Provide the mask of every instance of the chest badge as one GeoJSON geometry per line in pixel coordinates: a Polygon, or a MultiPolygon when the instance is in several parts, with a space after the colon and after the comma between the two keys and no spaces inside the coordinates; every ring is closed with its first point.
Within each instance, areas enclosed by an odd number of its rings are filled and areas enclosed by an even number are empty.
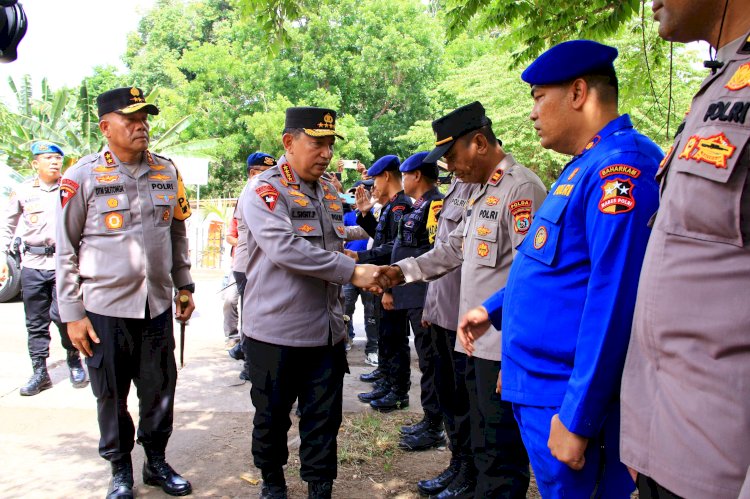
{"type": "Polygon", "coordinates": [[[119,213],[110,213],[105,216],[105,225],[109,230],[114,230],[122,228],[124,222],[123,215],[119,213]]]}
{"type": "Polygon", "coordinates": [[[477,228],[476,232],[478,236],[486,236],[490,234],[491,234],[492,230],[488,228],[483,225],[482,225],[478,227],[477,228]]]}
{"type": "Polygon", "coordinates": [[[150,180],[161,181],[172,180],[171,176],[159,173],[155,174],[149,175],[148,179],[150,180]]]}
{"type": "Polygon", "coordinates": [[[170,216],[171,213],[169,208],[165,208],[163,211],[162,216],[162,220],[166,222],[169,220],[170,216]]]}
{"type": "Polygon", "coordinates": [[[288,192],[291,196],[304,198],[306,196],[302,192],[294,189],[288,189],[288,192]]]}
{"type": "Polygon", "coordinates": [[[108,173],[113,171],[117,168],[113,167],[108,167],[103,165],[99,165],[92,169],[93,172],[100,173],[108,173]]]}
{"type": "Polygon", "coordinates": [[[498,204],[499,203],[499,199],[497,197],[493,196],[488,196],[490,197],[486,198],[485,203],[487,206],[494,206],[498,204]]]}
{"type": "Polygon", "coordinates": [[[301,231],[307,233],[309,233],[314,230],[314,227],[311,226],[307,224],[305,224],[297,228],[301,231]]]}
{"type": "Polygon", "coordinates": [[[111,208],[115,208],[117,207],[119,203],[117,199],[115,198],[109,198],[107,201],[107,205],[111,208]]]}
{"type": "Polygon", "coordinates": [[[98,183],[106,183],[104,184],[112,183],[118,180],[119,180],[120,176],[118,175],[100,175],[96,177],[96,179],[98,183]]]}
{"type": "Polygon", "coordinates": [[[738,68],[734,74],[726,84],[724,87],[731,91],[737,91],[742,89],[746,87],[750,87],[750,62],[742,65],[738,68]]]}
{"type": "Polygon", "coordinates": [[[481,242],[477,247],[477,254],[482,258],[484,258],[488,256],[490,251],[489,246],[487,243],[481,242]]]}
{"type": "Polygon", "coordinates": [[[306,207],[309,203],[307,200],[303,199],[294,199],[293,201],[299,205],[303,207],[306,207]]]}
{"type": "Polygon", "coordinates": [[[548,235],[546,227],[542,226],[539,227],[534,236],[533,244],[535,249],[539,250],[545,245],[547,241],[548,235]]]}
{"type": "Polygon", "coordinates": [[[346,235],[345,234],[345,230],[343,226],[337,226],[336,229],[338,233],[342,236],[346,235]]]}
{"type": "Polygon", "coordinates": [[[332,203],[330,204],[329,205],[329,209],[333,211],[339,211],[341,210],[341,206],[337,204],[333,203],[332,203]]]}
{"type": "Polygon", "coordinates": [[[329,193],[324,196],[324,199],[331,201],[334,201],[338,199],[338,197],[333,195],[329,193]]]}
{"type": "Polygon", "coordinates": [[[695,135],[690,137],[678,158],[683,159],[690,159],[699,162],[703,162],[714,165],[716,168],[727,169],[727,160],[732,156],[736,149],[736,147],[730,143],[724,132],[706,138],[695,135]]]}

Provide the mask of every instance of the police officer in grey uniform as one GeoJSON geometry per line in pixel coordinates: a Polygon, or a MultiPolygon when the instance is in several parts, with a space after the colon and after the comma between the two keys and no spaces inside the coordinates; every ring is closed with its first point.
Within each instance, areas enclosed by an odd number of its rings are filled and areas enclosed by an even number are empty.
{"type": "MultiPolygon", "coordinates": [[[[461,265],[461,286],[459,316],[481,303],[497,289],[504,286],[516,247],[526,235],[533,215],[546,196],[546,189],[537,176],[503,151],[501,142],[496,139],[482,104],[476,102],[459,108],[432,123],[437,139],[435,148],[425,161],[434,161],[443,155],[451,170],[463,181],[482,185],[470,199],[462,222],[450,235],[449,240],[420,257],[403,260],[389,267],[382,268],[383,284],[434,280],[461,265]]],[[[465,378],[469,394],[472,448],[475,466],[478,474],[474,497],[525,497],[530,478],[528,460],[510,404],[502,401],[495,388],[500,370],[501,331],[493,329],[475,343],[475,348],[468,360],[465,378]]],[[[469,482],[458,488],[449,487],[436,497],[463,497],[469,482]]],[[[464,353],[461,343],[456,342],[456,349],[464,353]]]]}
{"type": "MultiPolygon", "coordinates": [[[[33,143],[31,150],[34,157],[32,165],[37,174],[34,178],[23,183],[10,197],[4,215],[4,222],[0,236],[0,249],[7,254],[21,217],[24,223],[21,236],[24,244],[21,278],[28,336],[28,348],[34,372],[27,384],[20,389],[20,395],[32,396],[53,386],[46,367],[46,360],[49,356],[50,334],[50,322],[54,321],[60,333],[62,344],[66,351],[71,383],[78,389],[87,385],[86,374],[82,366],[79,353],[70,342],[65,325],[60,320],[57,303],[55,269],[55,212],[59,196],[58,190],[64,154],[61,148],[50,142],[41,141],[33,143]]],[[[0,264],[0,273],[6,274],[6,259],[3,255],[0,264]]]]}
{"type": "Polygon", "coordinates": [[[287,108],[283,144],[286,151],[284,161],[250,181],[240,206],[242,217],[249,221],[247,280],[243,302],[243,334],[248,336],[246,351],[250,359],[251,397],[255,409],[252,448],[254,463],[261,471],[263,481],[260,498],[287,498],[283,467],[288,460],[287,432],[291,424],[290,411],[296,398],[300,414],[300,477],[307,482],[309,498],[329,498],[337,472],[336,439],[342,416],[343,377],[348,368],[345,352],[342,285],[349,281],[361,287],[372,280],[374,266],[355,266],[355,261],[342,253],[346,232],[343,222],[343,207],[333,184],[321,178],[331,160],[335,139],[340,136],[335,129],[336,114],[334,110],[310,107],[287,108]]]}
{"type": "Polygon", "coordinates": [[[187,304],[177,308],[177,320],[186,321],[192,313],[194,284],[191,278],[185,220],[191,213],[181,177],[171,160],[148,152],[149,136],[148,114],[158,114],[157,106],[147,103],[139,88],[118,88],[98,95],[99,129],[109,142],[102,152],[84,157],[67,171],[61,182],[57,232],[57,260],[58,294],[61,319],[66,322],[72,343],[85,355],[97,404],[101,437],[99,447],[100,455],[111,463],[112,475],[107,498],[133,498],[133,480],[131,454],[134,444],[135,429],[126,405],[132,380],[138,391],[140,416],[137,438],[147,454],[143,469],[143,483],[159,486],[169,495],[185,495],[193,491],[190,483],[174,471],[165,460],[165,450],[173,428],[173,411],[176,376],[172,314],[173,287],[187,298],[187,304]]]}

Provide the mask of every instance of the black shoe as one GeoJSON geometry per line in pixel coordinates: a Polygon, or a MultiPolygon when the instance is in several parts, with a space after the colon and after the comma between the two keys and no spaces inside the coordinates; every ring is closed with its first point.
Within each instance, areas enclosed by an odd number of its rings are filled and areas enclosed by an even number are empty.
{"type": "Polygon", "coordinates": [[[281,485],[267,484],[264,480],[261,486],[261,490],[259,495],[259,499],[287,499],[287,488],[285,484],[281,485]]]}
{"type": "Polygon", "coordinates": [[[398,395],[392,391],[382,398],[370,402],[370,406],[374,409],[381,412],[391,412],[393,411],[407,408],[409,404],[409,399],[408,395],[398,395]]]}
{"type": "Polygon", "coordinates": [[[371,383],[376,381],[384,377],[384,373],[379,369],[381,368],[377,368],[369,373],[360,374],[360,381],[371,383]]]}
{"type": "Polygon", "coordinates": [[[109,485],[106,499],[134,499],[133,488],[133,472],[131,459],[129,455],[117,462],[111,462],[112,476],[109,485]]]}
{"type": "Polygon", "coordinates": [[[427,496],[432,496],[444,491],[455,478],[459,472],[461,460],[455,456],[453,456],[448,467],[435,478],[426,480],[422,480],[417,483],[417,487],[420,493],[427,496]]]}
{"type": "Polygon", "coordinates": [[[70,380],[74,388],[82,388],[88,385],[88,381],[86,373],[82,365],[79,352],[76,350],[69,350],[67,353],[67,363],[70,373],[70,380]]]}
{"type": "Polygon", "coordinates": [[[451,483],[440,493],[435,497],[438,499],[473,499],[476,486],[476,474],[472,458],[461,460],[459,472],[451,483]]]}
{"type": "Polygon", "coordinates": [[[193,491],[191,484],[174,470],[166,461],[163,453],[150,451],[146,451],[147,456],[143,466],[143,480],[145,484],[153,486],[159,486],[166,494],[174,496],[184,496],[189,494],[193,491]]]}
{"type": "Polygon", "coordinates": [[[25,396],[32,396],[37,394],[44,390],[51,388],[53,386],[46,367],[46,360],[43,358],[32,359],[32,363],[34,371],[31,377],[28,381],[26,385],[19,389],[20,395],[25,396]]]}
{"type": "Polygon", "coordinates": [[[440,427],[431,426],[421,433],[417,434],[407,435],[402,436],[398,444],[400,449],[410,451],[421,451],[445,445],[446,432],[440,427]]]}
{"type": "Polygon", "coordinates": [[[239,374],[239,379],[246,381],[250,381],[250,377],[249,373],[245,370],[242,370],[239,374]]]}
{"type": "Polygon", "coordinates": [[[230,349],[228,351],[229,356],[234,359],[237,360],[243,360],[246,358],[242,349],[241,343],[242,342],[238,343],[230,349]]]}
{"type": "Polygon", "coordinates": [[[384,397],[390,393],[390,389],[386,388],[374,387],[374,390],[369,392],[359,393],[358,398],[361,402],[365,403],[369,403],[373,401],[384,397]]]}
{"type": "Polygon", "coordinates": [[[425,415],[422,420],[412,425],[401,426],[400,431],[401,435],[411,435],[420,433],[426,430],[430,426],[431,422],[429,418],[425,415]]]}
{"type": "Polygon", "coordinates": [[[332,481],[315,481],[308,483],[308,499],[331,499],[332,495],[332,481]]]}

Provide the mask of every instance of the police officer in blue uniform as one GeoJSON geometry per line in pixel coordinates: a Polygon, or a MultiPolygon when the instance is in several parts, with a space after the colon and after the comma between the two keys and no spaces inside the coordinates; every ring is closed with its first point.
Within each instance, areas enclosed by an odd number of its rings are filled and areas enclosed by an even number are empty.
{"type": "Polygon", "coordinates": [[[502,329],[502,352],[501,391],[503,399],[511,401],[542,497],[629,497],[635,485],[619,459],[619,384],[629,338],[639,274],[650,230],[647,224],[658,208],[658,190],[654,178],[663,152],[650,140],[635,130],[628,115],[620,115],[617,108],[617,80],[613,62],[618,55],[615,48],[584,40],[565,42],[546,51],[523,72],[522,79],[531,85],[534,106],[530,116],[545,148],[572,156],[534,218],[527,237],[518,247],[506,287],[461,318],[458,335],[470,353],[474,341],[490,323],[502,329]]]}
{"type": "MultiPolygon", "coordinates": [[[[396,155],[386,155],[375,161],[367,171],[367,175],[373,179],[373,193],[383,204],[377,221],[370,210],[361,210],[357,217],[357,222],[373,239],[372,249],[355,252],[346,251],[346,253],[360,263],[370,263],[378,265],[390,265],[393,246],[398,233],[399,224],[403,216],[411,210],[411,200],[404,194],[401,183],[400,160],[396,155]]],[[[375,314],[379,316],[379,365],[375,370],[360,376],[360,380],[374,383],[372,391],[359,394],[358,397],[362,402],[369,403],[388,394],[390,390],[390,381],[384,374],[390,372],[390,363],[394,356],[390,339],[385,339],[384,335],[393,336],[384,331],[391,312],[383,310],[381,300],[375,298],[375,314]]]]}

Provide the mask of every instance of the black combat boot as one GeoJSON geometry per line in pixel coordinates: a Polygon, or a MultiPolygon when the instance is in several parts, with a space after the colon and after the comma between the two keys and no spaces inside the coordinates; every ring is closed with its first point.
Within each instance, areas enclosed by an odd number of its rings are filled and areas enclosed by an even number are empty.
{"type": "Polygon", "coordinates": [[[372,383],[384,377],[384,373],[379,367],[374,370],[368,373],[364,373],[359,376],[360,381],[372,383]]]}
{"type": "Polygon", "coordinates": [[[164,451],[158,451],[149,449],[145,449],[146,457],[143,467],[143,480],[146,485],[159,486],[166,493],[173,496],[183,496],[192,493],[192,485],[180,475],[166,462],[164,451]]]}
{"type": "Polygon", "coordinates": [[[259,499],[287,499],[287,489],[285,480],[283,470],[268,472],[261,470],[263,481],[261,486],[261,490],[259,495],[259,499]]]}
{"type": "Polygon", "coordinates": [[[82,365],[79,352],[76,350],[67,350],[67,363],[70,373],[70,381],[75,388],[82,388],[88,385],[88,381],[86,373],[82,365]]]}
{"type": "Polygon", "coordinates": [[[461,459],[461,464],[458,473],[452,482],[441,492],[435,497],[438,499],[473,499],[476,486],[476,471],[473,463],[473,459],[470,455],[461,459]]]}
{"type": "Polygon", "coordinates": [[[417,434],[422,432],[426,430],[430,425],[430,420],[426,414],[422,420],[413,425],[409,425],[401,426],[400,431],[401,435],[408,435],[417,434]]]}
{"type": "Polygon", "coordinates": [[[106,499],[134,499],[133,488],[133,471],[131,458],[128,454],[127,456],[119,460],[110,463],[112,472],[112,476],[109,485],[106,499]]]}
{"type": "Polygon", "coordinates": [[[444,491],[455,478],[458,475],[461,463],[461,459],[457,456],[453,455],[447,468],[436,477],[428,480],[422,480],[417,483],[417,487],[420,493],[427,496],[432,496],[444,491]]]}
{"type": "Polygon", "coordinates": [[[332,495],[332,488],[333,484],[332,481],[314,481],[308,483],[308,499],[331,499],[332,495]]]}
{"type": "Polygon", "coordinates": [[[442,420],[430,421],[425,430],[420,433],[407,435],[403,435],[400,440],[398,445],[402,450],[413,451],[419,451],[441,446],[445,444],[446,438],[446,434],[443,428],[442,420]]]}
{"type": "Polygon", "coordinates": [[[375,385],[372,391],[368,392],[359,393],[358,398],[361,402],[365,403],[369,403],[373,401],[384,397],[390,393],[390,388],[388,387],[379,386],[375,385]]]}
{"type": "Polygon", "coordinates": [[[230,349],[228,351],[229,356],[234,359],[237,360],[243,360],[245,359],[245,355],[242,348],[242,343],[240,342],[235,345],[230,349]]]}
{"type": "Polygon", "coordinates": [[[33,373],[27,384],[20,389],[20,395],[25,396],[32,396],[37,394],[44,390],[51,388],[53,386],[46,367],[46,359],[42,358],[32,358],[33,373]]]}
{"type": "Polygon", "coordinates": [[[385,413],[407,408],[409,404],[409,398],[408,394],[400,395],[393,391],[392,391],[382,398],[370,402],[370,406],[377,411],[385,413]]]}

